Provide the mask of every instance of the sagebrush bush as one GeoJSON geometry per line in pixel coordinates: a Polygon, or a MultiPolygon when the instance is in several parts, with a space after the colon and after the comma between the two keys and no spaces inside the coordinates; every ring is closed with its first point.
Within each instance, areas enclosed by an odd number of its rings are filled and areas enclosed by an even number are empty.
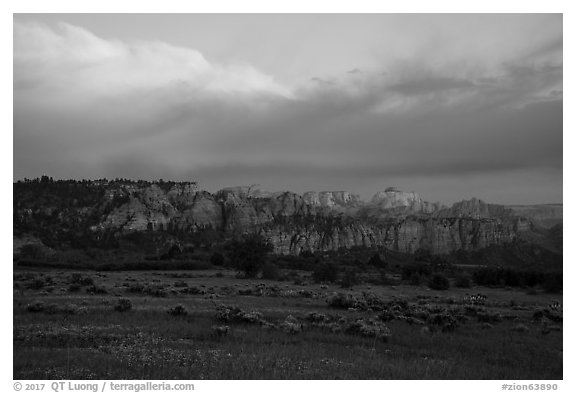
{"type": "Polygon", "coordinates": [[[94,280],[90,277],[84,277],[80,282],[81,285],[86,286],[94,285],[94,280]]]}
{"type": "Polygon", "coordinates": [[[479,311],[476,315],[478,321],[481,322],[493,323],[500,322],[504,319],[503,318],[501,314],[497,312],[483,311],[479,311]]]}
{"type": "Polygon", "coordinates": [[[278,280],[280,277],[280,272],[278,268],[275,264],[271,262],[268,262],[263,265],[262,270],[262,277],[263,279],[272,280],[278,280]]]}
{"type": "Polygon", "coordinates": [[[118,299],[117,303],[114,307],[115,311],[121,312],[125,312],[131,310],[132,308],[132,302],[128,299],[124,298],[120,298],[122,299],[118,299]]]}
{"type": "Polygon", "coordinates": [[[543,282],[542,286],[545,291],[551,293],[558,293],[562,291],[563,287],[563,279],[562,274],[550,274],[548,278],[543,282]]]}
{"type": "Polygon", "coordinates": [[[380,254],[379,253],[375,253],[368,261],[368,264],[372,265],[378,268],[384,268],[388,265],[387,264],[382,258],[380,254]]]}
{"type": "Polygon", "coordinates": [[[221,253],[217,252],[216,252],[214,253],[213,253],[210,259],[210,261],[213,265],[217,266],[221,266],[225,264],[225,258],[221,253]]]}
{"type": "Polygon", "coordinates": [[[402,276],[402,280],[409,281],[413,275],[428,276],[431,269],[429,265],[421,262],[417,262],[415,263],[409,264],[402,267],[401,276],[402,276]]]}
{"type": "Polygon", "coordinates": [[[424,278],[421,274],[417,273],[412,273],[409,277],[408,281],[410,286],[411,285],[414,286],[419,286],[423,284],[424,278]]]}
{"type": "Polygon", "coordinates": [[[377,281],[377,284],[382,285],[392,285],[394,284],[394,280],[387,276],[386,272],[383,269],[380,271],[379,278],[377,281]]]}
{"type": "Polygon", "coordinates": [[[227,335],[228,334],[230,329],[229,326],[225,325],[217,326],[218,325],[213,325],[211,328],[214,335],[219,338],[227,335]]]}
{"type": "Polygon", "coordinates": [[[314,269],[312,276],[314,282],[318,283],[325,282],[333,282],[337,280],[338,274],[338,269],[335,265],[324,263],[319,263],[314,269]]]}
{"type": "Polygon", "coordinates": [[[346,309],[354,307],[357,303],[357,300],[352,296],[348,294],[342,293],[336,293],[327,299],[327,302],[330,307],[337,308],[346,309]]]}
{"type": "Polygon", "coordinates": [[[512,329],[513,331],[521,333],[527,332],[530,329],[525,324],[519,323],[520,324],[516,324],[512,329]]]}
{"type": "Polygon", "coordinates": [[[231,306],[221,305],[217,307],[216,320],[223,322],[240,322],[252,324],[258,323],[261,324],[265,322],[261,313],[256,311],[247,312],[236,306],[231,306]]]}
{"type": "Polygon", "coordinates": [[[349,269],[344,273],[340,284],[342,288],[349,288],[359,283],[359,280],[357,276],[355,271],[351,269],[349,269]]]}
{"type": "Polygon", "coordinates": [[[27,285],[27,288],[30,289],[38,290],[43,288],[45,286],[46,282],[41,278],[37,278],[35,279],[27,285]]]}
{"type": "Polygon", "coordinates": [[[78,273],[72,273],[70,280],[71,283],[83,286],[87,286],[94,285],[94,280],[90,277],[84,277],[82,274],[78,273]]]}
{"type": "Polygon", "coordinates": [[[61,309],[57,304],[53,303],[49,304],[48,304],[45,306],[43,311],[47,314],[55,314],[62,310],[61,309]]]}
{"type": "Polygon", "coordinates": [[[86,288],[86,292],[90,294],[106,294],[108,293],[106,289],[103,287],[98,286],[94,284],[95,285],[91,285],[86,288]]]}
{"type": "Polygon", "coordinates": [[[383,323],[379,321],[371,319],[369,320],[361,319],[352,322],[345,327],[345,332],[349,334],[358,335],[365,337],[372,337],[380,340],[386,343],[391,335],[390,329],[383,323]]]}
{"type": "Polygon", "coordinates": [[[184,306],[180,304],[177,305],[173,307],[168,310],[168,313],[173,316],[183,316],[188,314],[188,312],[184,306]]]}
{"type": "Polygon", "coordinates": [[[44,302],[40,301],[36,301],[32,303],[31,303],[26,306],[26,310],[29,312],[43,312],[45,307],[45,306],[44,302]]]}
{"type": "Polygon", "coordinates": [[[437,273],[430,278],[428,285],[430,289],[437,290],[448,290],[450,287],[450,281],[444,275],[437,273]]]}
{"type": "Polygon", "coordinates": [[[303,326],[296,318],[291,315],[288,315],[284,322],[281,325],[282,330],[286,333],[291,334],[296,334],[302,331],[303,327],[303,326]]]}
{"type": "Polygon", "coordinates": [[[469,276],[464,274],[461,274],[456,277],[454,282],[454,286],[460,288],[469,288],[472,286],[472,282],[470,277],[469,276]]]}

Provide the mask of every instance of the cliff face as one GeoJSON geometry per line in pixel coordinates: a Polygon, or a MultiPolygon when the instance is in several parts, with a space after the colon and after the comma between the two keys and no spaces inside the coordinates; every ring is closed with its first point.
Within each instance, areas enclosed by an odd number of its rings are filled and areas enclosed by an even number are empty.
{"type": "MultiPolygon", "coordinates": [[[[254,186],[225,188],[213,194],[197,190],[193,184],[119,183],[100,185],[101,198],[92,196],[83,203],[72,204],[61,199],[66,197],[66,192],[54,200],[60,203],[37,202],[32,195],[26,193],[26,185],[15,185],[15,227],[25,232],[44,220],[61,227],[72,227],[76,232],[88,225],[88,234],[110,233],[118,237],[136,231],[194,231],[210,228],[229,235],[258,231],[271,241],[277,253],[297,254],[305,250],[318,251],[338,250],[355,246],[380,246],[403,252],[414,252],[420,248],[436,253],[448,253],[457,249],[472,250],[511,242],[523,233],[531,231],[531,221],[502,206],[490,205],[475,199],[458,203],[449,208],[424,201],[418,194],[390,188],[376,194],[369,203],[363,203],[357,195],[344,191],[307,192],[302,195],[291,192],[266,192],[254,186]]],[[[47,190],[58,193],[58,186],[50,185],[47,190]]]]}
{"type": "Polygon", "coordinates": [[[402,208],[413,213],[431,213],[440,209],[440,204],[434,204],[424,201],[420,196],[420,195],[414,192],[406,192],[400,191],[392,187],[390,187],[385,190],[376,193],[371,200],[371,204],[377,206],[382,209],[389,209],[402,208]]]}
{"type": "Polygon", "coordinates": [[[362,206],[363,203],[358,195],[345,191],[323,191],[321,192],[311,191],[303,194],[303,198],[306,204],[313,206],[339,210],[340,211],[344,211],[362,206]]]}
{"type": "Polygon", "coordinates": [[[508,243],[517,238],[519,226],[513,221],[503,223],[498,220],[446,219],[409,217],[386,225],[367,225],[360,222],[355,222],[343,225],[339,225],[326,229],[319,225],[300,226],[288,228],[278,226],[266,227],[262,231],[265,237],[270,239],[274,245],[277,252],[287,254],[297,254],[305,250],[318,251],[337,250],[354,246],[382,246],[389,249],[402,252],[412,253],[420,249],[425,249],[437,254],[444,254],[458,249],[471,250],[508,243]]]}
{"type": "Polygon", "coordinates": [[[506,206],[510,209],[517,215],[528,217],[529,219],[545,228],[550,228],[563,222],[563,204],[542,204],[540,205],[524,205],[506,206]]]}

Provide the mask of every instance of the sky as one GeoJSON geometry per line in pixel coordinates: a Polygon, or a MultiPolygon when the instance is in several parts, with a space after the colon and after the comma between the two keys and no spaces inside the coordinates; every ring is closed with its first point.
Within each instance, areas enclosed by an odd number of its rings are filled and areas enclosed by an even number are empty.
{"type": "Polygon", "coordinates": [[[200,188],[213,192],[227,186],[259,184],[266,190],[349,190],[368,200],[376,192],[392,186],[402,190],[419,192],[425,200],[449,203],[474,197],[493,203],[512,204],[562,203],[563,36],[561,15],[556,14],[14,14],[13,91],[14,115],[13,180],[49,175],[57,179],[115,177],[197,181],[200,188]]]}

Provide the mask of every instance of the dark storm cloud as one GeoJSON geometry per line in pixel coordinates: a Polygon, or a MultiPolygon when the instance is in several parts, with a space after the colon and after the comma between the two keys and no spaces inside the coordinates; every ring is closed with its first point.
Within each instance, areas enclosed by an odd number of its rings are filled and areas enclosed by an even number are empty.
{"type": "Polygon", "coordinates": [[[414,95],[432,93],[448,90],[469,88],[475,86],[471,81],[460,79],[436,77],[438,78],[433,78],[417,80],[412,80],[394,85],[390,86],[390,89],[399,93],[409,95],[414,95]]]}
{"type": "MultiPolygon", "coordinates": [[[[554,30],[531,45],[530,38],[519,35],[514,42],[523,49],[514,53],[514,45],[504,42],[505,50],[486,45],[486,61],[459,40],[411,52],[408,44],[400,49],[406,53],[371,67],[345,68],[340,74],[320,75],[304,83],[287,83],[245,62],[235,64],[209,61],[198,51],[158,42],[131,43],[102,39],[79,27],[63,25],[55,29],[40,25],[15,22],[14,55],[14,178],[33,177],[46,173],[58,177],[114,177],[191,179],[213,188],[242,183],[264,183],[275,189],[344,188],[362,193],[365,197],[385,186],[386,181],[406,178],[427,187],[436,180],[455,179],[452,191],[460,193],[480,177],[478,184],[495,184],[489,195],[502,196],[509,184],[510,196],[534,187],[526,202],[561,200],[562,144],[562,40],[554,30]],[[534,173],[534,184],[557,182],[553,195],[525,182],[525,173],[534,173]]],[[[447,187],[443,200],[450,199],[451,189],[447,187]]]]}

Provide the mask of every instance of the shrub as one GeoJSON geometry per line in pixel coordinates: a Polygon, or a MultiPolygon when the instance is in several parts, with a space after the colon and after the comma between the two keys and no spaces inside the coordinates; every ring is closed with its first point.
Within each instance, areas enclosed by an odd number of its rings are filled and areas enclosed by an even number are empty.
{"type": "Polygon", "coordinates": [[[543,289],[547,292],[552,293],[557,293],[562,291],[563,287],[563,278],[561,273],[557,274],[550,274],[548,278],[544,281],[543,285],[543,289]]]}
{"type": "Polygon", "coordinates": [[[464,274],[459,274],[455,279],[454,285],[455,287],[464,288],[469,288],[473,285],[469,276],[464,274]]]}
{"type": "Polygon", "coordinates": [[[416,262],[402,267],[401,276],[403,281],[407,281],[411,285],[415,285],[417,286],[422,284],[424,278],[430,274],[430,265],[420,262],[416,262]]]}
{"type": "Polygon", "coordinates": [[[94,280],[90,277],[83,277],[82,274],[78,273],[73,273],[70,278],[70,280],[72,284],[76,284],[82,286],[87,286],[94,285],[94,280]]]}
{"type": "Polygon", "coordinates": [[[81,281],[82,277],[83,276],[79,273],[72,273],[70,279],[72,283],[79,283],[81,281]]]}
{"type": "Polygon", "coordinates": [[[120,298],[122,299],[118,299],[117,303],[114,307],[114,310],[120,312],[124,312],[128,311],[132,309],[132,304],[130,300],[125,298],[120,298]]]}
{"type": "Polygon", "coordinates": [[[533,314],[532,318],[536,321],[541,321],[544,316],[544,311],[542,310],[536,310],[533,314]]]}
{"type": "Polygon", "coordinates": [[[167,292],[163,286],[151,286],[145,289],[145,290],[148,295],[156,297],[167,297],[168,293],[167,292]]]}
{"type": "Polygon", "coordinates": [[[486,286],[499,285],[501,284],[500,275],[500,269],[489,267],[481,268],[474,271],[473,275],[473,279],[476,284],[486,286]]]}
{"type": "Polygon", "coordinates": [[[60,308],[57,304],[54,303],[50,303],[52,304],[48,304],[45,306],[43,311],[47,314],[55,314],[62,310],[60,308]]]}
{"type": "Polygon", "coordinates": [[[33,244],[24,244],[20,249],[20,257],[24,258],[33,259],[40,259],[44,257],[45,253],[44,249],[41,245],[33,244]]]}
{"type": "Polygon", "coordinates": [[[221,337],[226,336],[229,332],[230,329],[229,326],[225,325],[218,326],[214,325],[211,327],[213,334],[217,337],[221,337]]]}
{"type": "Polygon", "coordinates": [[[391,335],[390,329],[383,323],[379,321],[375,320],[369,320],[359,319],[347,325],[345,329],[346,333],[350,334],[357,335],[364,337],[372,337],[380,340],[386,343],[391,335]]]}
{"type": "Polygon", "coordinates": [[[313,280],[317,283],[326,282],[333,282],[337,280],[338,274],[338,269],[335,265],[324,263],[318,263],[314,269],[312,276],[313,280]]]}
{"type": "Polygon", "coordinates": [[[225,260],[224,256],[220,253],[218,252],[214,252],[216,253],[213,253],[210,259],[210,261],[213,265],[217,266],[221,266],[224,265],[225,261],[225,260]]]}
{"type": "Polygon", "coordinates": [[[501,314],[497,312],[494,312],[482,311],[477,313],[476,317],[479,322],[483,322],[492,323],[501,322],[503,318],[501,314]]]}
{"type": "Polygon", "coordinates": [[[344,288],[349,288],[359,283],[359,280],[357,276],[355,271],[351,269],[350,269],[345,272],[341,281],[341,287],[344,288]]]}
{"type": "Polygon", "coordinates": [[[40,312],[44,311],[45,306],[44,302],[40,301],[36,301],[26,306],[26,311],[31,312],[40,312]]]}
{"type": "Polygon", "coordinates": [[[132,293],[144,293],[146,288],[142,284],[138,283],[134,283],[136,284],[129,284],[127,288],[126,289],[127,292],[132,293]]]}
{"type": "Polygon", "coordinates": [[[288,315],[284,322],[280,326],[285,333],[292,334],[296,334],[302,331],[303,327],[303,326],[296,318],[291,315],[288,315]]]}
{"type": "Polygon", "coordinates": [[[505,286],[514,287],[522,286],[525,284],[523,274],[520,272],[515,271],[510,269],[507,269],[503,271],[503,278],[504,284],[505,286]]]}
{"type": "Polygon", "coordinates": [[[306,317],[307,320],[311,322],[316,323],[329,322],[329,317],[324,314],[315,312],[310,312],[306,317]]]}
{"type": "Polygon", "coordinates": [[[254,311],[250,312],[244,312],[239,315],[240,320],[244,322],[251,323],[253,323],[252,324],[261,322],[263,320],[263,316],[260,312],[254,311]]]}
{"type": "Polygon", "coordinates": [[[429,281],[428,285],[430,289],[437,290],[446,290],[450,288],[450,284],[449,280],[443,275],[438,273],[433,275],[429,281]]]}
{"type": "Polygon", "coordinates": [[[100,287],[96,285],[92,285],[86,288],[86,292],[90,294],[106,294],[108,293],[106,289],[104,287],[100,287]]]}
{"type": "Polygon", "coordinates": [[[245,277],[256,277],[261,270],[264,263],[264,259],[267,254],[273,250],[273,246],[259,234],[250,234],[239,240],[234,240],[227,245],[229,256],[236,269],[244,273],[245,277]]]}
{"type": "Polygon", "coordinates": [[[85,277],[80,282],[79,281],[80,285],[87,286],[94,285],[94,280],[90,277],[85,277]]]}
{"type": "Polygon", "coordinates": [[[217,307],[216,320],[223,322],[237,322],[253,324],[257,323],[261,324],[265,323],[263,316],[260,312],[255,311],[249,312],[244,311],[236,306],[229,306],[221,305],[217,307]]]}
{"type": "Polygon", "coordinates": [[[168,313],[173,316],[183,316],[188,314],[187,310],[186,309],[183,305],[179,304],[173,307],[168,310],[168,313]]]}
{"type": "Polygon", "coordinates": [[[381,257],[379,253],[375,253],[369,260],[368,263],[378,268],[384,268],[388,265],[387,264],[381,257]]]}
{"type": "Polygon", "coordinates": [[[262,270],[262,277],[263,279],[274,280],[278,280],[280,277],[280,272],[278,268],[274,263],[268,262],[263,265],[262,270]]]}
{"type": "Polygon", "coordinates": [[[59,311],[66,314],[87,314],[88,312],[88,308],[83,306],[80,307],[74,304],[67,304],[62,307],[61,307],[59,311]]]}
{"type": "Polygon", "coordinates": [[[27,285],[27,288],[37,290],[42,289],[45,285],[46,284],[44,280],[41,278],[37,278],[27,285]]]}
{"type": "Polygon", "coordinates": [[[356,306],[358,302],[354,297],[348,294],[342,293],[336,293],[327,299],[327,302],[330,307],[337,308],[346,309],[351,308],[356,306]]]}
{"type": "Polygon", "coordinates": [[[71,292],[76,292],[80,291],[81,287],[80,285],[76,284],[70,284],[69,288],[68,286],[68,291],[71,292]]]}
{"type": "Polygon", "coordinates": [[[221,305],[217,307],[217,310],[215,318],[219,321],[226,322],[235,321],[237,316],[241,313],[243,312],[239,307],[233,306],[235,307],[229,306],[221,305]]]}
{"type": "Polygon", "coordinates": [[[421,274],[417,273],[413,273],[409,278],[408,280],[409,284],[415,286],[419,286],[421,285],[423,281],[423,277],[421,274]]]}
{"type": "Polygon", "coordinates": [[[434,314],[428,316],[427,321],[428,325],[440,327],[442,332],[453,331],[457,326],[457,320],[454,316],[444,312],[440,313],[434,314]]]}
{"type": "Polygon", "coordinates": [[[180,291],[182,293],[194,295],[204,295],[205,293],[206,292],[196,287],[188,287],[180,291]]]}
{"type": "Polygon", "coordinates": [[[379,274],[379,278],[377,283],[384,286],[387,285],[394,285],[394,280],[388,276],[384,270],[382,269],[379,274]]]}

